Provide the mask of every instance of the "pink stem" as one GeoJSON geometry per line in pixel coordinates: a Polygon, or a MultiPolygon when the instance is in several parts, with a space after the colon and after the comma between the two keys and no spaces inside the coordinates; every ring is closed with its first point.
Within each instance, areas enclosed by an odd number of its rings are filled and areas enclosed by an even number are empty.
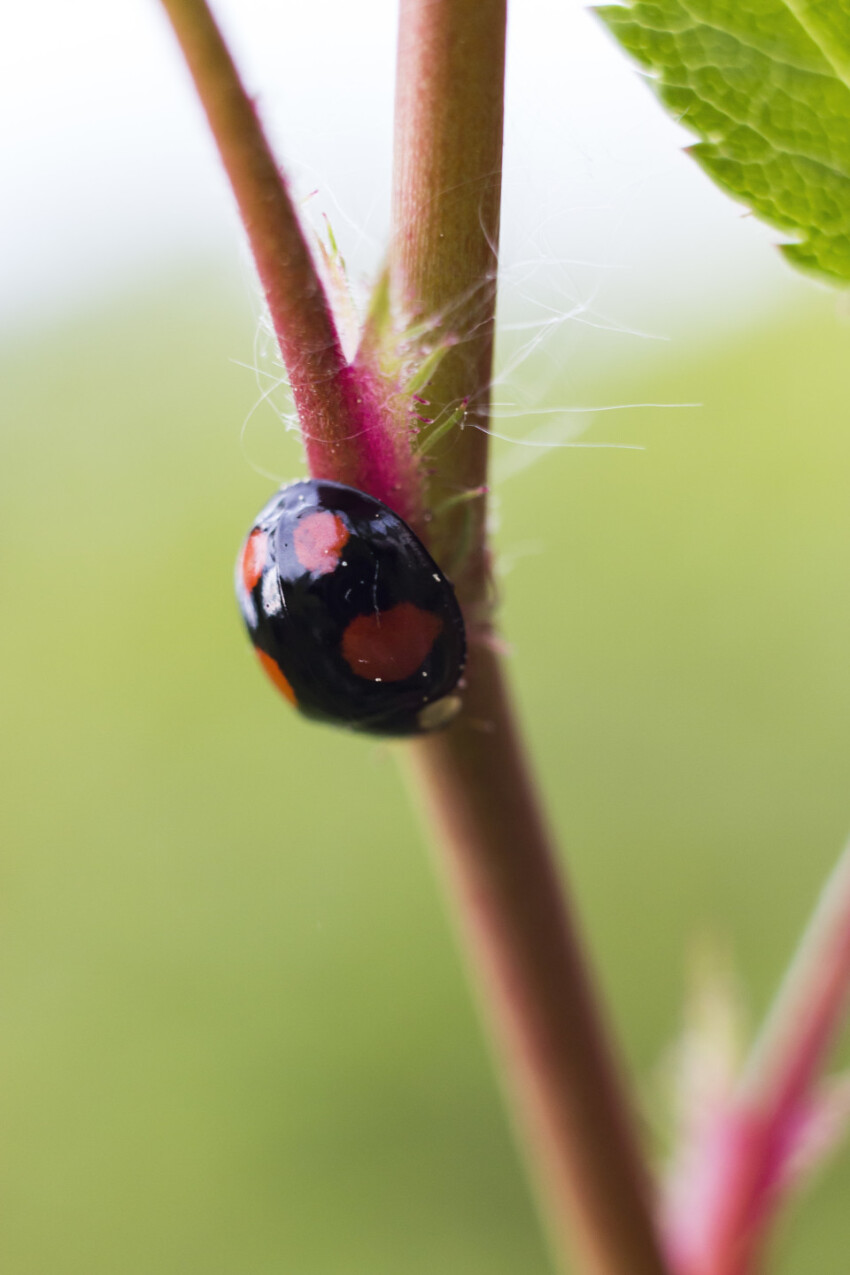
{"type": "Polygon", "coordinates": [[[850,847],[844,851],[826,886],[753,1053],[727,1118],[707,1152],[708,1168],[703,1195],[691,1199],[690,1215],[673,1217],[678,1269],[689,1275],[751,1275],[757,1267],[767,1227],[777,1205],[795,1141],[812,1105],[813,1088],[843,1018],[850,990],[850,847]]]}
{"type": "Polygon", "coordinates": [[[309,468],[313,476],[337,479],[379,496],[403,514],[421,499],[405,437],[397,438],[384,418],[379,398],[369,377],[347,364],[328,302],[281,171],[273,157],[256,112],[205,0],[162,0],[188,65],[232,187],[244,223],[290,382],[304,438],[309,468]]]}

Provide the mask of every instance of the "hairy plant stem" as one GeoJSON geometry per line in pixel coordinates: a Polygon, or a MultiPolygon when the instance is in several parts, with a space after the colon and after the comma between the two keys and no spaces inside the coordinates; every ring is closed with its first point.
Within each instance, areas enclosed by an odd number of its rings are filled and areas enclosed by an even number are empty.
{"type": "Polygon", "coordinates": [[[390,503],[403,514],[422,500],[407,451],[386,426],[367,376],[346,362],[328,301],[283,177],[269,146],[252,101],[245,90],[228,49],[205,0],[162,0],[196,87],[240,211],[291,386],[304,440],[309,468],[314,477],[332,478],[370,492],[390,503]]]}
{"type": "Polygon", "coordinates": [[[647,1181],[621,1080],[559,874],[553,845],[528,768],[499,660],[487,638],[489,591],[484,498],[443,508],[455,495],[484,486],[486,470],[500,200],[506,0],[401,0],[397,76],[393,226],[389,273],[391,306],[401,338],[412,325],[451,342],[423,393],[434,428],[466,401],[468,426],[441,439],[427,455],[426,490],[434,516],[428,535],[437,558],[453,573],[472,637],[463,715],[446,731],[411,745],[413,767],[437,833],[438,852],[474,966],[552,1233],[560,1253],[567,1227],[583,1270],[590,1275],[661,1275],[666,1270],[652,1220],[647,1181]]]}
{"type": "Polygon", "coordinates": [[[488,574],[485,554],[486,494],[458,503],[457,495],[481,489],[486,482],[490,383],[492,366],[501,185],[506,12],[506,0],[400,0],[395,116],[392,237],[389,275],[391,308],[400,334],[417,324],[433,347],[445,342],[445,351],[423,392],[433,432],[462,404],[466,404],[465,421],[429,450],[424,468],[425,506],[434,512],[427,535],[436,557],[452,575],[469,620],[487,622],[488,574]]]}

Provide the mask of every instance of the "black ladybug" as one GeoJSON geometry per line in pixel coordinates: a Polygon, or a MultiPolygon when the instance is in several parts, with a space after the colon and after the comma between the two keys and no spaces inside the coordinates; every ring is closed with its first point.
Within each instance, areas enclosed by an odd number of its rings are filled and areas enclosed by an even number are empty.
{"type": "Polygon", "coordinates": [[[341,483],[304,479],[281,489],[258,516],[239,554],[236,583],[239,605],[264,669],[287,698],[308,717],[382,735],[412,735],[436,729],[451,721],[461,704],[453,693],[463,672],[466,650],[464,623],[452,586],[409,526],[382,502],[341,483]]]}

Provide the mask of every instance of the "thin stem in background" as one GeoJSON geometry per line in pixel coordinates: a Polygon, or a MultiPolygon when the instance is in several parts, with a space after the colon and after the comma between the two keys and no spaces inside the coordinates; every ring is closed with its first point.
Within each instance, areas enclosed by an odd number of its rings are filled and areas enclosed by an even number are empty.
{"type": "Polygon", "coordinates": [[[676,1242],[686,1275],[747,1275],[756,1270],[768,1227],[788,1183],[787,1169],[809,1118],[816,1109],[815,1086],[828,1051],[843,1020],[850,991],[850,847],[844,851],[826,885],[747,1066],[705,1179],[711,1189],[702,1191],[689,1216],[673,1217],[676,1242]]]}
{"type": "MultiPolygon", "coordinates": [[[[438,853],[472,961],[556,1248],[563,1253],[567,1231],[587,1275],[662,1275],[666,1269],[652,1221],[648,1183],[621,1078],[559,875],[556,853],[527,764],[499,660],[485,638],[488,571],[483,498],[440,517],[440,503],[465,489],[476,489],[486,480],[487,436],[483,429],[456,430],[430,452],[426,491],[436,515],[429,537],[439,559],[450,562],[459,539],[470,543],[456,585],[469,618],[472,641],[463,716],[450,729],[412,744],[413,764],[435,829],[438,853]]],[[[454,340],[424,392],[437,422],[464,400],[476,425],[488,426],[500,203],[506,0],[401,0],[397,81],[390,295],[398,324],[421,323],[454,340]]]]}

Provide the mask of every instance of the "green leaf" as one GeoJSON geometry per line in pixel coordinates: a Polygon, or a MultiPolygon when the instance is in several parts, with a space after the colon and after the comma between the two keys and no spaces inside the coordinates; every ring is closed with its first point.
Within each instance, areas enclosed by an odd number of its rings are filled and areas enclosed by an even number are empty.
{"type": "Polygon", "coordinates": [[[623,7],[608,5],[595,9],[616,39],[649,72],[660,98],[681,123],[702,139],[688,150],[721,188],[792,239],[780,249],[796,266],[837,284],[850,285],[850,0],[638,0],[623,7]]]}

